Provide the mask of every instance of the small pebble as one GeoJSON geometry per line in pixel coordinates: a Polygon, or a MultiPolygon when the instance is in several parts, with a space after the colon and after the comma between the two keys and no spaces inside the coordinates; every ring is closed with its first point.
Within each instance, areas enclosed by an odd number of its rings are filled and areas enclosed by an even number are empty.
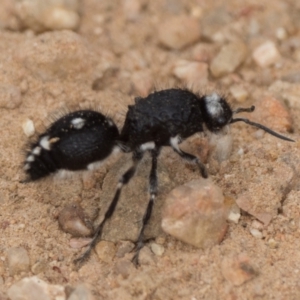
{"type": "Polygon", "coordinates": [[[79,0],[49,0],[45,1],[33,0],[29,1],[25,0],[17,1],[15,12],[20,21],[23,28],[28,28],[36,32],[41,32],[47,30],[61,30],[63,29],[74,30],[78,28],[80,19],[79,14],[79,9],[80,5],[79,0]]]}
{"type": "Polygon", "coordinates": [[[221,271],[224,278],[230,282],[235,286],[239,286],[258,275],[257,271],[250,264],[248,256],[244,254],[241,254],[237,256],[228,257],[226,256],[223,260],[221,264],[221,271]]]}
{"type": "Polygon", "coordinates": [[[133,272],[135,267],[133,265],[131,261],[127,260],[119,260],[121,261],[117,261],[116,265],[114,267],[114,272],[116,275],[120,274],[124,279],[128,278],[129,275],[133,272]]]}
{"type": "Polygon", "coordinates": [[[22,123],[22,127],[24,132],[27,137],[30,137],[34,135],[35,131],[35,129],[33,121],[29,119],[27,119],[22,123]]]}
{"type": "Polygon", "coordinates": [[[267,96],[254,102],[255,110],[251,115],[251,119],[256,122],[258,122],[266,125],[273,130],[281,132],[290,132],[292,129],[292,119],[290,114],[285,105],[280,101],[274,97],[267,96]]]}
{"type": "Polygon", "coordinates": [[[268,244],[271,249],[275,249],[279,247],[279,243],[272,238],[268,240],[268,244]]]}
{"type": "Polygon", "coordinates": [[[273,83],[269,88],[269,89],[275,97],[280,97],[288,103],[289,107],[294,108],[300,108],[300,100],[299,102],[300,96],[300,84],[293,84],[291,83],[278,80],[273,83]]]}
{"type": "Polygon", "coordinates": [[[263,236],[262,232],[255,228],[250,228],[250,230],[249,228],[250,232],[252,235],[253,236],[256,238],[260,238],[259,239],[263,238],[263,236]]]}
{"type": "Polygon", "coordinates": [[[72,238],[69,243],[70,247],[74,249],[80,249],[88,245],[92,240],[92,238],[72,238]]]}
{"type": "Polygon", "coordinates": [[[240,85],[232,85],[229,90],[234,100],[239,103],[242,103],[246,101],[249,95],[248,91],[242,86],[240,85]]]}
{"type": "Polygon", "coordinates": [[[120,241],[118,244],[118,248],[116,252],[116,257],[121,258],[125,256],[125,255],[133,250],[135,246],[134,243],[133,243],[129,241],[120,241]]]}
{"type": "Polygon", "coordinates": [[[107,263],[110,263],[113,259],[115,255],[116,251],[116,247],[114,243],[112,242],[102,240],[96,245],[95,250],[99,259],[107,263]]]}
{"type": "Polygon", "coordinates": [[[150,247],[153,253],[158,256],[162,256],[165,250],[165,248],[163,246],[156,243],[151,243],[150,247]]]}
{"type": "Polygon", "coordinates": [[[47,269],[48,265],[46,261],[45,260],[42,260],[38,261],[34,264],[32,265],[31,269],[32,273],[36,275],[43,272],[47,269]]]}
{"type": "Polygon", "coordinates": [[[155,262],[155,258],[152,252],[149,248],[145,246],[145,247],[142,248],[139,255],[139,264],[144,265],[153,265],[155,262]]]}
{"type": "Polygon", "coordinates": [[[190,61],[185,60],[181,60],[177,62],[176,63],[174,67],[173,74],[188,86],[192,86],[191,87],[200,89],[207,84],[208,80],[208,65],[205,63],[190,61]]]}
{"type": "Polygon", "coordinates": [[[71,294],[68,298],[68,300],[96,300],[92,293],[84,284],[79,284],[81,285],[76,286],[72,293],[71,294]]]}
{"type": "Polygon", "coordinates": [[[61,7],[53,7],[44,12],[44,16],[43,20],[40,20],[43,26],[44,26],[48,29],[53,30],[74,30],[78,28],[80,20],[80,18],[77,12],[61,7]]]}
{"type": "Polygon", "coordinates": [[[218,54],[212,61],[210,67],[211,74],[215,77],[220,77],[233,72],[243,63],[246,58],[247,54],[247,47],[243,42],[239,41],[235,41],[223,46],[218,54]]]}
{"type": "Polygon", "coordinates": [[[264,68],[269,66],[277,62],[281,57],[281,56],[274,42],[270,41],[266,41],[266,42],[254,49],[253,53],[252,54],[253,59],[258,66],[264,68]]]}
{"type": "Polygon", "coordinates": [[[239,220],[241,216],[240,212],[231,210],[230,211],[228,215],[227,220],[236,224],[238,224],[239,220]]]}
{"type": "Polygon", "coordinates": [[[78,237],[90,236],[93,232],[93,229],[91,221],[89,221],[85,215],[83,210],[81,206],[77,203],[73,203],[68,205],[59,213],[58,221],[61,228],[64,232],[69,233],[73,236],[78,237]]]}
{"type": "Polygon", "coordinates": [[[197,18],[190,17],[182,15],[183,16],[176,16],[168,18],[162,23],[159,24],[158,31],[158,38],[161,44],[166,47],[172,49],[179,50],[188,46],[194,43],[200,39],[201,33],[201,28],[200,23],[197,18]]]}
{"type": "Polygon", "coordinates": [[[257,211],[255,210],[251,200],[252,200],[252,195],[248,193],[241,195],[236,201],[237,205],[243,210],[257,218],[260,221],[266,226],[270,223],[272,219],[272,215],[269,213],[262,211],[257,211]]]}
{"type": "Polygon", "coordinates": [[[213,183],[211,179],[202,179],[189,182],[172,190],[165,200],[165,206],[163,212],[162,223],[162,227],[164,231],[182,241],[200,248],[208,248],[221,242],[227,230],[226,218],[227,216],[227,210],[224,204],[224,198],[221,189],[213,183]]]}
{"type": "Polygon", "coordinates": [[[7,250],[7,263],[9,271],[9,274],[13,276],[22,273],[20,272],[25,272],[29,271],[30,267],[30,261],[27,250],[25,248],[21,247],[15,247],[7,250]]]}
{"type": "Polygon", "coordinates": [[[24,278],[16,283],[15,283],[8,289],[7,294],[11,300],[42,300],[40,299],[47,300],[66,300],[65,290],[64,286],[58,285],[53,285],[49,284],[35,276],[33,277],[28,277],[24,278]]]}

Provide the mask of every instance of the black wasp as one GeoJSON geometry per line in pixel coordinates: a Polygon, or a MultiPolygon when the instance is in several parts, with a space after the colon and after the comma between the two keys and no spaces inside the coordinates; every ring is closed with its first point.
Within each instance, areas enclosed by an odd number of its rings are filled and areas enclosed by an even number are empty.
{"type": "Polygon", "coordinates": [[[262,125],[243,118],[232,118],[236,114],[242,112],[254,112],[254,107],[232,110],[225,98],[215,93],[208,95],[199,95],[187,90],[174,88],[154,92],[144,98],[136,98],[134,105],[129,106],[124,125],[120,134],[113,120],[96,111],[88,110],[83,110],[70,113],[54,122],[37,140],[31,147],[31,151],[28,152],[24,168],[28,176],[28,181],[36,180],[63,169],[72,171],[90,169],[95,163],[105,160],[117,147],[124,152],[132,152],[132,165],[120,178],[112,201],[104,215],[103,221],[97,226],[92,240],[86,251],[75,262],[81,262],[85,260],[101,237],[103,226],[112,215],[119,200],[122,187],[127,184],[134,175],[139,163],[148,150],[153,160],[149,178],[150,196],[142,221],[142,225],[137,240],[133,263],[138,264],[139,253],[144,244],[144,230],[151,216],[153,206],[157,193],[158,182],[157,175],[157,162],[162,146],[170,146],[177,154],[188,162],[198,166],[202,177],[208,178],[207,171],[203,163],[195,156],[181,150],[179,144],[185,139],[196,133],[206,131],[217,132],[230,124],[240,121],[261,129],[278,138],[293,142],[293,140],[277,133],[262,125]]]}

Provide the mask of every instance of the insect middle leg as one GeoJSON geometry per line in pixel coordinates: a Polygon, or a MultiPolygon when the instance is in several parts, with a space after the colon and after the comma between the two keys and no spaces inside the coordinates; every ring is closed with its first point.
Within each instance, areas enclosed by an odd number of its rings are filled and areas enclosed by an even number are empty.
{"type": "Polygon", "coordinates": [[[155,197],[156,199],[157,193],[158,182],[157,175],[157,160],[160,153],[160,148],[156,148],[152,150],[151,151],[152,161],[152,165],[149,178],[150,199],[149,199],[147,207],[142,220],[142,226],[140,230],[135,249],[135,253],[133,257],[132,262],[137,266],[139,263],[138,258],[139,260],[139,255],[140,251],[144,246],[144,233],[146,226],[148,223],[150,219],[152,213],[155,197]]]}

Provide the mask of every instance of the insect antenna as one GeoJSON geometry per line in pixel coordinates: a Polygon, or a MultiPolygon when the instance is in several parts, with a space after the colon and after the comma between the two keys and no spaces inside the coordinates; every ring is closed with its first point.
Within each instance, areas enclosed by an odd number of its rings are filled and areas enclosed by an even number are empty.
{"type": "Polygon", "coordinates": [[[244,118],[235,118],[237,119],[232,119],[230,123],[233,123],[241,121],[246,123],[250,125],[258,128],[263,130],[268,133],[274,136],[283,140],[289,141],[291,142],[295,142],[295,141],[276,132],[258,123],[256,123],[244,118]]]}

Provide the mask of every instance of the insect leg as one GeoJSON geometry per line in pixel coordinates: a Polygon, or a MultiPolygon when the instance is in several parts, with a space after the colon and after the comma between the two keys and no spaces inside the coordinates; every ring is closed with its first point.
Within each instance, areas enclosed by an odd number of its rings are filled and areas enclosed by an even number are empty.
{"type": "Polygon", "coordinates": [[[114,197],[107,210],[105,214],[103,219],[96,229],[93,237],[87,249],[81,256],[74,260],[74,263],[78,263],[80,264],[86,260],[89,256],[91,252],[91,251],[96,245],[101,236],[104,225],[106,222],[112,215],[115,210],[117,204],[120,197],[121,191],[123,186],[127,184],[134,175],[136,171],[137,167],[139,163],[143,157],[144,152],[139,151],[135,151],[132,158],[133,162],[132,166],[121,176],[117,185],[117,189],[115,193],[114,197]]]}
{"type": "Polygon", "coordinates": [[[180,138],[181,137],[177,136],[170,139],[170,144],[173,150],[178,154],[184,159],[188,162],[193,164],[197,164],[197,167],[198,165],[200,171],[203,178],[208,178],[208,176],[207,171],[205,166],[200,160],[200,159],[193,155],[186,152],[185,152],[179,148],[178,144],[180,140],[180,138]]]}
{"type": "Polygon", "coordinates": [[[152,165],[149,178],[150,192],[150,199],[149,199],[147,207],[142,220],[142,226],[136,243],[135,252],[132,261],[136,266],[139,264],[138,260],[140,251],[144,246],[144,231],[149,220],[151,216],[155,199],[157,195],[158,180],[157,177],[157,159],[159,155],[160,151],[160,148],[156,148],[152,150],[151,151],[152,161],[152,165]]]}

